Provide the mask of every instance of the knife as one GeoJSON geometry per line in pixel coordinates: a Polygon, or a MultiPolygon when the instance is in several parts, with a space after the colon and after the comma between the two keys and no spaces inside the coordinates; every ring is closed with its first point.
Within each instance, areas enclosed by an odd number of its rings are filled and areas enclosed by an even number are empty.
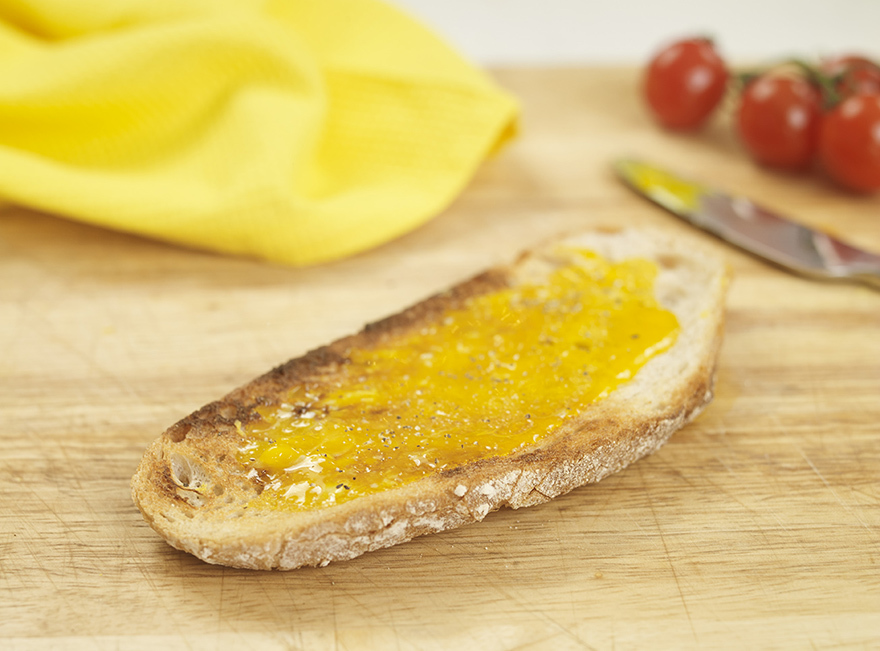
{"type": "Polygon", "coordinates": [[[706,185],[686,179],[652,164],[634,159],[621,159],[614,163],[615,171],[624,182],[635,191],[688,222],[772,263],[799,274],[815,278],[860,281],[880,290],[880,255],[864,251],[820,231],[810,229],[764,207],[743,196],[732,196],[706,185]]]}

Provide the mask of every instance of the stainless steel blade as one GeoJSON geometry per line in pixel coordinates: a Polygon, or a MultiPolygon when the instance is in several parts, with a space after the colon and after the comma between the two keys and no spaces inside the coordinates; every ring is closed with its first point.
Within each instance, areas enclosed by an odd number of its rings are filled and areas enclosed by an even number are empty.
{"type": "Polygon", "coordinates": [[[702,184],[695,183],[656,166],[632,159],[617,161],[615,168],[620,177],[637,192],[693,224],[749,252],[792,271],[812,277],[862,281],[880,289],[880,255],[861,250],[827,234],[799,224],[744,197],[728,195],[702,184]]]}

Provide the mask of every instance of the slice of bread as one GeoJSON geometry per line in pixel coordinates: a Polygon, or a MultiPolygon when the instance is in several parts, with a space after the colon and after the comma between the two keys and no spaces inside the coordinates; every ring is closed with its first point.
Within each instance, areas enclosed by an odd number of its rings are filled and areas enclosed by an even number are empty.
{"type": "MultiPolygon", "coordinates": [[[[728,280],[726,266],[689,241],[680,241],[662,232],[630,230],[581,233],[523,254],[511,266],[495,268],[350,336],[288,362],[174,424],[149,447],[132,481],[133,500],[151,526],[173,546],[209,562],[243,568],[284,570],[354,558],[362,553],[480,520],[496,508],[537,505],[587,483],[594,482],[657,450],[672,434],[696,416],[711,399],[716,360],[722,336],[724,302],[728,280]],[[613,262],[635,258],[649,260],[657,271],[652,290],[659,306],[675,315],[679,328],[673,342],[600,399],[557,406],[570,412],[555,429],[502,454],[482,453],[469,460],[422,469],[417,478],[317,508],[298,508],[294,499],[285,503],[271,474],[255,466],[246,452],[268,410],[281,405],[291,413],[290,396],[300,387],[316,397],[338,386],[351,363],[353,352],[384,350],[398,342],[412,341],[479,297],[489,297],[522,286],[541,286],[556,269],[583,261],[582,248],[613,262]]],[[[460,437],[463,445],[474,437],[474,419],[463,418],[444,429],[446,439],[460,437]]],[[[480,426],[496,441],[508,433],[480,426]]],[[[466,413],[480,413],[481,404],[465,405],[466,413]]],[[[314,414],[301,405],[298,416],[314,418],[314,414]]],[[[390,478],[374,476],[372,485],[390,478]]],[[[537,304],[534,309],[547,311],[549,306],[537,304]]],[[[363,418],[383,417],[375,411],[363,418]]]]}

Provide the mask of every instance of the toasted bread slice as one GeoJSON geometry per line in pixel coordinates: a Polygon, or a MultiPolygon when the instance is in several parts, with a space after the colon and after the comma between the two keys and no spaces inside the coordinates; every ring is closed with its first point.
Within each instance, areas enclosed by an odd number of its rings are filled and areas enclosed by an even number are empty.
{"type": "MultiPolygon", "coordinates": [[[[619,230],[582,233],[524,254],[508,267],[495,268],[350,336],[288,362],[174,424],[148,448],[132,481],[132,497],[150,525],[172,545],[208,562],[243,568],[284,570],[354,558],[362,553],[480,520],[496,508],[537,505],[587,483],[594,482],[657,450],[672,434],[696,416],[711,399],[716,360],[721,340],[728,271],[716,258],[658,231],[619,230]],[[342,425],[329,394],[350,395],[347,410],[358,407],[360,386],[351,377],[404,356],[408,347],[441,329],[432,351],[462,347],[462,332],[451,336],[442,328],[471,311],[476,302],[517,295],[522,308],[542,315],[532,322],[569,327],[580,302],[557,315],[559,294],[546,294],[543,285],[559,282],[555,272],[597,264],[594,254],[611,265],[635,260],[656,274],[634,310],[657,301],[652,316],[674,314],[675,336],[663,334],[609,376],[600,395],[581,394],[579,371],[563,382],[550,371],[569,359],[569,350],[556,347],[536,384],[520,387],[510,382],[519,372],[516,362],[498,360],[499,376],[471,353],[470,360],[489,375],[477,377],[462,369],[444,374],[443,355],[422,352],[407,364],[426,363],[432,376],[454,377],[452,384],[426,387],[429,392],[460,392],[448,402],[461,412],[426,417],[417,437],[395,439],[402,447],[379,445],[368,432],[341,445],[329,431],[324,453],[318,431],[342,425]],[[298,426],[310,428],[309,453],[278,461],[277,433],[286,432],[286,454],[299,445],[298,426]],[[522,403],[526,391],[540,391],[528,398],[540,412],[544,389],[560,404],[547,404],[537,435],[527,428],[537,422],[522,403]],[[435,435],[459,456],[433,458],[419,447],[435,435]],[[412,477],[382,476],[382,468],[399,468],[409,458],[412,477]],[[367,462],[349,461],[354,451],[370,447],[367,462]],[[321,469],[346,477],[334,486],[334,477],[320,476],[321,469]],[[296,471],[316,481],[285,479],[296,471]],[[492,400],[479,395],[492,382],[492,400]],[[284,425],[272,429],[273,418],[284,425]]],[[[369,396],[350,429],[368,429],[423,392],[387,376],[369,396]],[[382,393],[411,392],[385,405],[382,393]]],[[[536,337],[536,333],[494,328],[484,314],[476,318],[475,332],[501,338],[525,355],[547,357],[537,342],[531,350],[516,340],[536,337]]],[[[589,283],[603,284],[602,292],[582,295],[612,302],[597,311],[603,319],[626,300],[628,281],[610,280],[602,269],[589,283]]],[[[616,326],[604,335],[626,347],[640,336],[616,326]]],[[[571,351],[581,354],[591,346],[572,339],[571,351]]],[[[583,372],[585,384],[602,368],[583,372]]],[[[596,336],[586,325],[575,336],[596,336]]],[[[612,351],[606,357],[619,363],[621,355],[612,351]]],[[[372,430],[393,437],[383,425],[372,430]]],[[[636,316],[636,328],[648,317],[636,316]]]]}

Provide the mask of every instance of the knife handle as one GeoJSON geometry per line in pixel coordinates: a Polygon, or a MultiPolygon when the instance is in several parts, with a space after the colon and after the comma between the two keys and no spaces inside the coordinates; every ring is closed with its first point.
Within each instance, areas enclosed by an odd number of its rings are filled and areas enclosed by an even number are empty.
{"type": "Polygon", "coordinates": [[[829,271],[831,276],[861,282],[876,289],[880,289],[880,255],[854,247],[825,233],[816,233],[812,237],[812,245],[823,261],[823,266],[829,271]]]}

